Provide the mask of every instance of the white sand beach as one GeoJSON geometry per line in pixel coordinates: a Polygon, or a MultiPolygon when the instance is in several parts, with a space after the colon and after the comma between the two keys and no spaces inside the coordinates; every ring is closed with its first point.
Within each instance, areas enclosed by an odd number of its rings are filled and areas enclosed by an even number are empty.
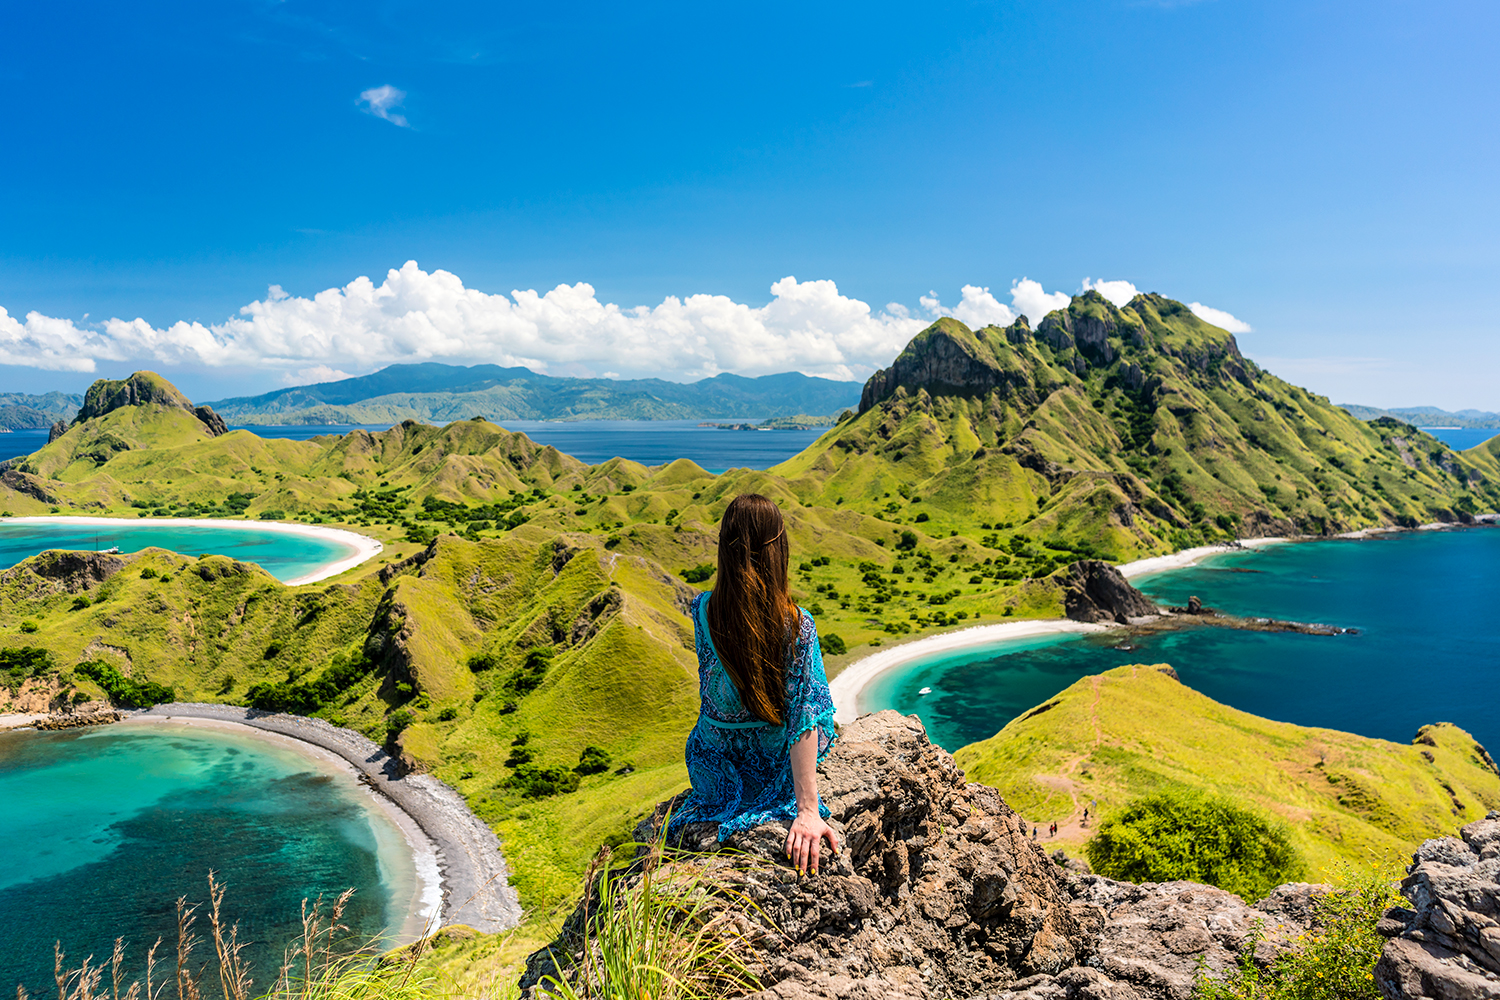
{"type": "Polygon", "coordinates": [[[881,674],[896,667],[930,655],[1007,640],[1031,637],[1053,633],[1085,633],[1105,631],[1112,626],[1077,622],[1066,619],[1026,620],[977,626],[928,637],[876,652],[847,666],[830,681],[830,689],[835,706],[835,721],[841,724],[851,723],[859,714],[858,701],[864,688],[881,674]]]}
{"type": "Polygon", "coordinates": [[[2,518],[0,524],[57,523],[109,526],[171,526],[204,527],[239,530],[256,530],[318,538],[335,542],[350,549],[350,554],[311,573],[286,581],[287,587],[313,583],[336,576],[378,555],[383,549],[382,543],[375,539],[349,530],[321,525],[312,525],[273,521],[219,519],[211,518],[145,518],[137,519],[113,517],[34,516],[2,518]]]}
{"type": "Polygon", "coordinates": [[[1207,557],[1295,541],[1296,539],[1284,537],[1242,539],[1237,547],[1225,544],[1201,546],[1183,550],[1169,555],[1153,557],[1118,565],[1117,568],[1127,579],[1163,571],[1184,568],[1195,565],[1207,557]]]}

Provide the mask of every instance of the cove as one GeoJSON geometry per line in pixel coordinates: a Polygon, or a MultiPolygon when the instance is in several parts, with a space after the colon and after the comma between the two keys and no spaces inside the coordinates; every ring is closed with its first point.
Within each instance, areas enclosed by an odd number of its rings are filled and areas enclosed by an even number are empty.
{"type": "MultiPolygon", "coordinates": [[[[292,749],[246,733],[171,723],[129,723],[82,731],[0,733],[0,836],[6,859],[0,879],[0,990],[23,985],[36,997],[51,985],[53,943],[60,941],[73,967],[88,955],[108,958],[115,937],[124,937],[132,975],[140,973],[146,949],[161,935],[166,950],[175,949],[175,899],[205,900],[210,869],[228,889],[223,908],[231,923],[238,920],[259,991],[269,987],[287,945],[300,930],[300,900],[356,889],[343,919],[352,941],[392,941],[416,906],[419,884],[410,846],[395,823],[348,772],[292,749]]],[[[202,910],[197,930],[207,930],[202,910]]]]}
{"type": "Polygon", "coordinates": [[[1051,636],[973,647],[916,660],[878,676],[859,694],[859,712],[890,708],[920,716],[934,741],[950,751],[985,738],[1081,677],[1125,664],[1171,663],[1187,686],[1233,707],[1278,721],[1329,728],[1405,743],[1425,724],[1443,721],[1459,724],[1489,748],[1500,744],[1500,528],[1392,533],[1358,540],[1318,540],[1215,555],[1196,566],[1132,580],[1158,603],[1181,605],[1192,595],[1227,613],[1333,624],[1359,629],[1358,635],[1328,636],[1250,632],[1195,626],[1129,639],[1136,649],[1121,649],[1122,633],[1051,636]]]}
{"type": "Polygon", "coordinates": [[[257,564],[285,584],[309,583],[343,571],[381,550],[379,543],[353,532],[288,524],[202,520],[134,521],[117,518],[58,517],[54,518],[9,518],[0,520],[0,568],[7,568],[48,549],[100,551],[115,547],[126,554],[154,546],[185,555],[214,554],[257,564]]]}

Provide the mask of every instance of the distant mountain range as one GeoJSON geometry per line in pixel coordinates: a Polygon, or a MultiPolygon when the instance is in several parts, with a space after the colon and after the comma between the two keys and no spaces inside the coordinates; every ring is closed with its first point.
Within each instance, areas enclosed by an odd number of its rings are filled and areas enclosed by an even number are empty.
{"type": "Polygon", "coordinates": [[[0,428],[11,430],[40,429],[49,427],[58,420],[70,421],[77,412],[83,401],[82,395],[54,392],[38,395],[19,393],[0,393],[0,428]]]}
{"type": "Polygon", "coordinates": [[[1382,417],[1389,417],[1421,427],[1450,427],[1483,429],[1500,428],[1500,414],[1472,409],[1449,411],[1430,406],[1383,409],[1355,404],[1336,404],[1357,418],[1368,421],[1382,417]]]}
{"type": "Polygon", "coordinates": [[[546,376],[522,367],[479,365],[469,367],[429,363],[391,366],[371,375],[210,402],[230,425],[394,424],[407,419],[439,424],[478,416],[493,420],[693,419],[739,417],[786,417],[802,414],[826,415],[859,404],[861,384],[787,373],[748,378],[728,373],[686,384],[656,379],[622,380],[546,376]]]}

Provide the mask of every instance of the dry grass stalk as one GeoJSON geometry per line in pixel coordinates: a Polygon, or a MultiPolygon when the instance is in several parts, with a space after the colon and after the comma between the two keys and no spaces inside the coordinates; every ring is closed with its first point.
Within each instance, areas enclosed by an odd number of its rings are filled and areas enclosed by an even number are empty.
{"type": "Polygon", "coordinates": [[[225,890],[216,880],[211,870],[208,876],[210,892],[210,911],[209,916],[216,956],[218,961],[219,976],[224,1000],[247,1000],[250,988],[253,983],[242,957],[243,944],[238,941],[238,923],[231,926],[226,936],[220,913],[225,890]]]}

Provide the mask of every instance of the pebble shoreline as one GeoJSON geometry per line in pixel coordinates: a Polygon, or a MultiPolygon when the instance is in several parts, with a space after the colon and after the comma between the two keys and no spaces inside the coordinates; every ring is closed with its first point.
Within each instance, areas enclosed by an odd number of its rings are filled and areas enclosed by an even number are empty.
{"type": "Polygon", "coordinates": [[[508,883],[509,872],[496,834],[471,811],[458,792],[430,775],[414,774],[401,775],[396,760],[365,736],[322,720],[225,705],[201,703],[173,703],[132,714],[160,718],[197,718],[237,724],[290,737],[330,751],[355,767],[364,782],[391,801],[421,829],[437,848],[442,894],[442,926],[462,924],[488,934],[512,928],[521,921],[522,911],[516,892],[508,883]]]}

